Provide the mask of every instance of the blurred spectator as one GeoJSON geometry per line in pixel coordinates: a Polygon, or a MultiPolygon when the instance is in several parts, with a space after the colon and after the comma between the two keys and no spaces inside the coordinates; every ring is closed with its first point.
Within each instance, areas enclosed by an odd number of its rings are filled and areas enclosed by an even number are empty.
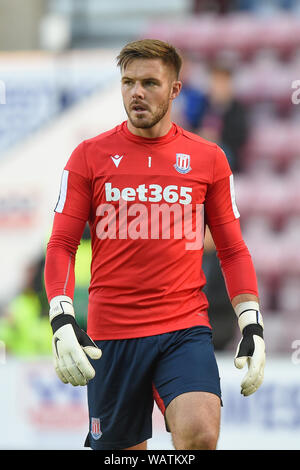
{"type": "Polygon", "coordinates": [[[51,340],[52,336],[48,316],[43,315],[42,299],[39,292],[35,291],[36,285],[37,274],[39,270],[40,263],[36,264],[34,263],[27,268],[25,275],[24,288],[8,305],[4,314],[0,320],[0,338],[5,344],[6,350],[8,354],[20,356],[30,356],[47,355],[51,353],[51,340]]]}
{"type": "MultiPolygon", "coordinates": [[[[44,286],[44,269],[45,257],[44,256],[28,266],[25,273],[24,286],[22,290],[6,307],[0,317],[0,340],[5,343],[5,348],[8,354],[19,356],[35,356],[51,354],[51,347],[52,333],[49,320],[49,305],[44,286]]],[[[75,272],[76,278],[76,287],[74,293],[74,303],[77,321],[81,328],[86,329],[86,325],[88,298],[88,290],[90,279],[91,248],[89,227],[87,226],[82,237],[76,256],[75,272]]]]}
{"type": "Polygon", "coordinates": [[[263,2],[260,0],[235,0],[236,8],[237,9],[242,11],[246,11],[262,13],[268,12],[273,13],[279,10],[296,10],[299,6],[299,0],[264,0],[263,2]]]}
{"type": "Polygon", "coordinates": [[[211,11],[216,12],[220,14],[224,14],[229,12],[233,10],[235,6],[235,0],[193,0],[192,5],[192,11],[194,14],[198,14],[203,12],[206,11],[211,11]]]}
{"type": "Polygon", "coordinates": [[[228,66],[221,64],[216,64],[211,69],[210,81],[208,91],[208,103],[205,111],[199,124],[198,132],[200,136],[210,141],[218,143],[226,154],[233,173],[242,171],[242,151],[248,137],[248,114],[247,110],[244,106],[235,96],[233,78],[233,73],[228,66]]]}
{"type": "Polygon", "coordinates": [[[266,13],[273,13],[279,10],[292,10],[296,11],[299,6],[299,0],[263,0],[265,1],[257,0],[193,0],[192,5],[192,13],[197,14],[205,12],[213,12],[221,14],[227,14],[236,11],[256,12],[261,14],[266,13]]]}
{"type": "Polygon", "coordinates": [[[176,104],[178,110],[178,104],[181,108],[179,117],[174,119],[175,121],[187,130],[191,132],[197,132],[197,125],[201,120],[207,104],[206,96],[199,90],[194,87],[187,81],[183,83],[182,89],[180,95],[176,104]]]}
{"type": "Polygon", "coordinates": [[[202,119],[208,103],[206,93],[202,90],[200,85],[194,83],[195,79],[194,76],[196,75],[193,60],[187,55],[183,57],[183,65],[180,78],[182,84],[182,88],[179,96],[176,98],[172,112],[174,121],[185,129],[191,132],[197,132],[199,125],[202,119]]]}

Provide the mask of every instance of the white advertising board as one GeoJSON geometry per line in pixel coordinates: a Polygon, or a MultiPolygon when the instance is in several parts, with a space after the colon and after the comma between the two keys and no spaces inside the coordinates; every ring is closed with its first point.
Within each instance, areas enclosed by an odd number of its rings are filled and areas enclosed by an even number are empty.
{"type": "MultiPolygon", "coordinates": [[[[88,428],[88,422],[86,388],[62,384],[56,376],[50,359],[30,360],[19,360],[7,358],[0,366],[0,413],[1,417],[0,436],[0,449],[84,449],[84,443],[88,428]]],[[[268,358],[264,383],[256,393],[248,397],[243,397],[240,393],[240,381],[247,370],[235,370],[232,357],[218,356],[219,367],[223,393],[223,401],[221,431],[218,450],[300,450],[300,389],[299,366],[290,359],[292,357],[268,358]]],[[[153,436],[149,443],[149,449],[173,449],[170,434],[165,431],[163,417],[155,406],[153,417],[153,436]]]]}

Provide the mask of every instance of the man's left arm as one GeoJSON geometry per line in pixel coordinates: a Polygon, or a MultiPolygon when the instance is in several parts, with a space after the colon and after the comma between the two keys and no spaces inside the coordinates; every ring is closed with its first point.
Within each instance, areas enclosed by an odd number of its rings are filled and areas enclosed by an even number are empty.
{"type": "Polygon", "coordinates": [[[265,357],[264,328],[263,319],[260,310],[256,276],[251,256],[241,234],[239,219],[210,228],[217,252],[227,289],[228,294],[237,317],[238,323],[242,336],[237,348],[234,363],[237,368],[242,369],[247,363],[248,367],[248,371],[241,383],[241,392],[245,397],[255,392],[263,382],[265,362],[265,357]]]}
{"type": "Polygon", "coordinates": [[[248,371],[241,384],[241,392],[245,397],[255,392],[261,384],[263,380],[265,361],[265,346],[263,336],[264,325],[260,309],[256,274],[250,253],[243,239],[240,226],[240,217],[235,198],[234,179],[226,155],[220,147],[216,146],[215,161],[211,182],[208,186],[205,202],[205,217],[215,245],[223,274],[228,294],[238,319],[238,323],[242,336],[236,351],[235,362],[236,367],[241,368],[248,364],[248,371]]]}

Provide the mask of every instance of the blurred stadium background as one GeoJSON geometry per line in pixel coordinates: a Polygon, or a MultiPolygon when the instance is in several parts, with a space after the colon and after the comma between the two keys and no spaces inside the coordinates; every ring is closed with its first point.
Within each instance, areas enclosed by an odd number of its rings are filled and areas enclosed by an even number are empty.
{"type": "MultiPolygon", "coordinates": [[[[174,120],[190,130],[219,143],[225,150],[235,175],[236,195],[245,240],[252,254],[257,272],[266,332],[267,361],[264,385],[255,395],[243,399],[239,393],[240,381],[245,372],[234,369],[233,358],[239,335],[216,258],[213,244],[207,237],[204,264],[216,352],[219,364],[224,403],[219,449],[300,449],[300,331],[299,327],[300,277],[300,0],[171,0],[144,2],[127,0],[0,0],[0,349],[0,449],[82,449],[87,429],[86,390],[60,384],[52,368],[48,307],[43,284],[44,257],[63,167],[69,155],[79,142],[109,129],[125,119],[119,88],[119,74],[114,58],[125,43],[136,38],[153,37],[171,41],[184,55],[183,92],[174,107],[174,120]]],[[[85,326],[90,251],[88,229],[80,245],[76,267],[77,281],[75,303],[81,325],[85,326]]],[[[153,415],[154,434],[149,449],[172,449],[170,437],[165,431],[162,418],[155,407],[153,415]]]]}

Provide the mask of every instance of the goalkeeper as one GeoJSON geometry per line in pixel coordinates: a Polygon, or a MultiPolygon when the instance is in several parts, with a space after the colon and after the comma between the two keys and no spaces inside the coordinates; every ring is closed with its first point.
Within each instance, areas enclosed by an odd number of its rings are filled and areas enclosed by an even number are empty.
{"type": "Polygon", "coordinates": [[[221,390],[218,368],[213,348],[211,327],[207,313],[208,303],[203,290],[205,279],[202,268],[204,228],[209,227],[216,246],[228,293],[236,314],[242,337],[235,355],[235,367],[248,369],[241,384],[241,393],[246,396],[255,392],[263,381],[265,357],[262,316],[260,312],[256,276],[251,257],[242,237],[234,192],[233,176],[225,154],[219,146],[185,130],[171,121],[172,102],[179,95],[182,85],[179,77],[181,57],[173,46],[160,41],[147,39],[125,45],[118,57],[121,74],[121,92],[128,119],[113,129],[80,143],[69,158],[63,172],[59,197],[55,212],[52,234],[47,248],[45,278],[53,337],[53,352],[56,372],[63,382],[88,387],[89,428],[85,445],[94,449],[147,449],[147,439],[152,438],[152,415],[154,399],[162,412],[175,449],[216,449],[220,430],[221,390]],[[90,227],[92,247],[91,277],[86,332],[80,329],[76,321],[73,305],[75,255],[87,221],[90,227]]]}

